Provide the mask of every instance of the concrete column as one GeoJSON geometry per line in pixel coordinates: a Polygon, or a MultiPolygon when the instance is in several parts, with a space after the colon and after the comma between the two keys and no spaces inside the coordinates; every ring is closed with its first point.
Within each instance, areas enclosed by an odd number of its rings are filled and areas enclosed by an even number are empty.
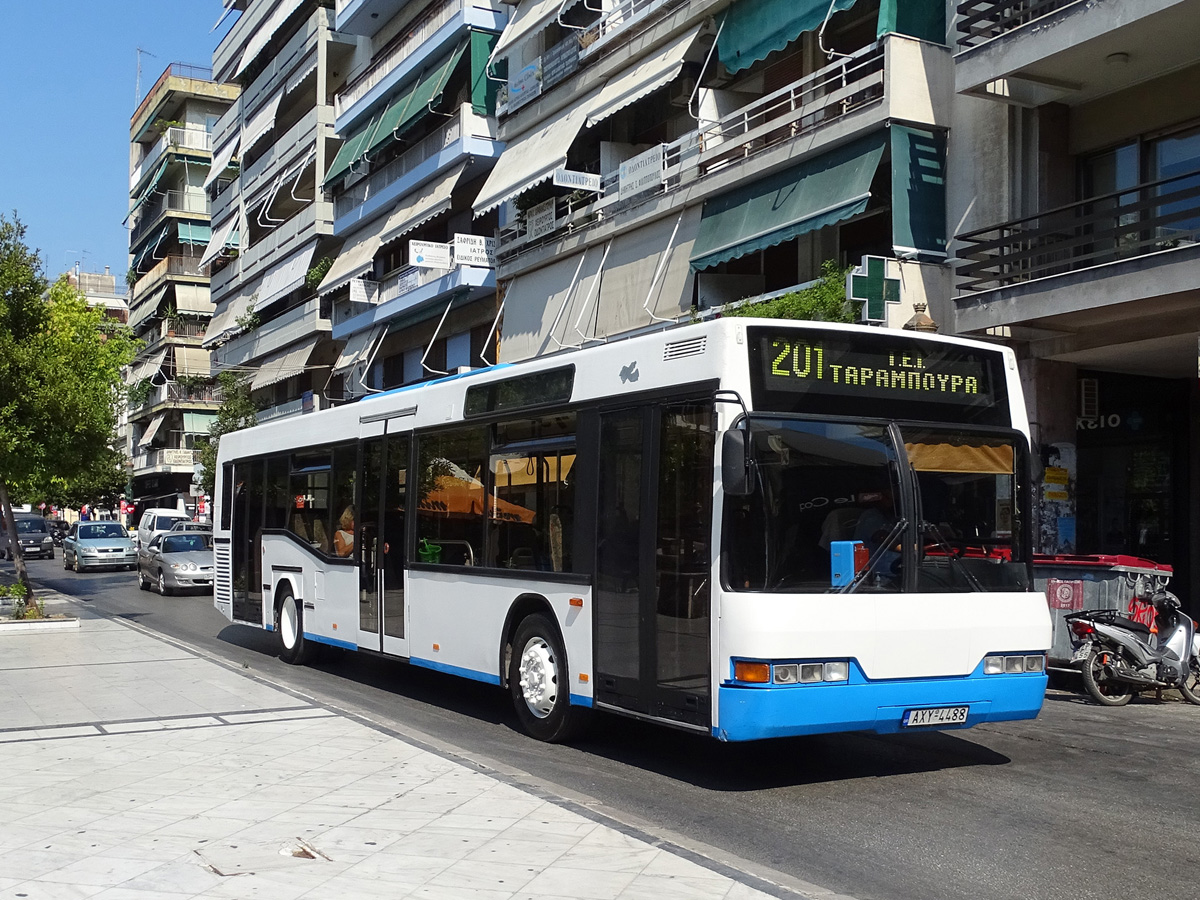
{"type": "Polygon", "coordinates": [[[1030,425],[1032,444],[1034,540],[1034,552],[1053,553],[1074,552],[1077,547],[1074,532],[1076,513],[1076,419],[1078,407],[1076,367],[1071,364],[1041,359],[1020,360],[1019,368],[1030,425]]]}

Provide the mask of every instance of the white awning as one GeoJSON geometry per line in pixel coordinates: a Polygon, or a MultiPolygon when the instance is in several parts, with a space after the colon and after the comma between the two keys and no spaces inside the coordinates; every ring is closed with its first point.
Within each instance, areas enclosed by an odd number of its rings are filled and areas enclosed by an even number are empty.
{"type": "Polygon", "coordinates": [[[166,284],[160,287],[147,299],[138,302],[131,311],[128,326],[135,329],[157,312],[158,305],[170,284],[166,284]]]}
{"type": "Polygon", "coordinates": [[[242,293],[227,301],[223,307],[215,312],[208,325],[203,345],[207,347],[220,341],[227,336],[238,331],[237,319],[241,318],[250,307],[254,294],[257,289],[257,284],[243,286],[242,293]]]}
{"type": "Polygon", "coordinates": [[[374,257],[381,245],[381,234],[388,221],[386,217],[381,216],[366,227],[352,234],[347,240],[318,288],[318,293],[324,295],[342,287],[354,278],[362,275],[371,269],[374,257]]]}
{"type": "Polygon", "coordinates": [[[353,334],[349,337],[333,368],[333,375],[343,374],[352,369],[367,350],[374,345],[380,333],[386,328],[386,324],[377,324],[372,328],[368,328],[353,334]]]}
{"type": "Polygon", "coordinates": [[[492,54],[492,59],[500,59],[506,57],[513,47],[544,28],[563,11],[567,10],[574,6],[578,0],[524,0],[513,13],[499,39],[492,54]]]}
{"type": "Polygon", "coordinates": [[[598,280],[601,276],[600,264],[605,258],[606,245],[597,245],[567,256],[558,257],[548,265],[531,272],[522,273],[511,285],[505,296],[500,349],[501,358],[507,361],[518,361],[558,350],[563,345],[578,344],[583,336],[575,329],[576,323],[584,335],[590,335],[598,298],[598,280]]]}
{"type": "Polygon", "coordinates": [[[201,267],[208,265],[218,257],[225,247],[229,237],[237,222],[237,215],[231,215],[226,221],[213,232],[209,242],[198,264],[201,267]]]}
{"type": "Polygon", "coordinates": [[[200,285],[177,283],[175,287],[175,304],[178,311],[210,314],[213,310],[210,294],[210,289],[208,285],[200,285]]]}
{"type": "Polygon", "coordinates": [[[272,269],[263,279],[255,306],[256,310],[264,309],[302,284],[307,274],[316,245],[315,240],[272,269]]]}
{"type": "Polygon", "coordinates": [[[224,172],[228,167],[234,155],[236,155],[240,145],[240,132],[236,134],[214,152],[211,167],[204,183],[204,187],[206,191],[224,172]]]}
{"type": "Polygon", "coordinates": [[[249,67],[270,41],[274,34],[293,13],[303,4],[304,0],[280,0],[277,7],[248,40],[235,73],[235,77],[240,76],[245,69],[249,67]]]}
{"type": "Polygon", "coordinates": [[[683,68],[684,58],[696,39],[701,26],[697,26],[666,45],[631,69],[609,80],[591,105],[586,124],[590,128],[630,104],[674,80],[683,68]]]}
{"type": "Polygon", "coordinates": [[[128,383],[132,385],[151,377],[159,371],[166,356],[167,348],[158,351],[152,356],[135,365],[129,376],[128,383]]]}
{"type": "Polygon", "coordinates": [[[174,349],[176,372],[176,377],[181,375],[192,376],[209,376],[211,372],[211,359],[209,351],[201,347],[177,346],[174,349]]]}
{"type": "Polygon", "coordinates": [[[552,176],[555,170],[565,165],[568,151],[579,132],[587,113],[595,103],[598,92],[562,111],[556,118],[543,126],[532,129],[508,144],[490,174],[474,204],[474,212],[477,217],[552,176]]]}
{"type": "Polygon", "coordinates": [[[146,446],[151,443],[162,425],[165,417],[164,414],[158,414],[151,422],[138,442],[139,446],[146,446]]]}
{"type": "Polygon", "coordinates": [[[398,208],[388,217],[381,236],[381,243],[385,244],[402,236],[437,215],[450,209],[453,191],[467,164],[463,162],[451,169],[442,176],[422,186],[414,195],[410,195],[404,206],[398,208]]]}
{"type": "Polygon", "coordinates": [[[284,93],[283,89],[279,89],[246,123],[241,131],[240,142],[243,154],[249,151],[274,125],[277,112],[284,93]]]}
{"type": "Polygon", "coordinates": [[[298,88],[301,83],[317,69],[318,63],[317,50],[314,48],[310,53],[309,57],[302,63],[300,67],[288,80],[284,88],[284,94],[289,94],[298,88]]]}
{"type": "Polygon", "coordinates": [[[251,390],[269,386],[304,371],[309,358],[319,339],[314,337],[290,349],[268,358],[261,363],[251,382],[251,390]]]}

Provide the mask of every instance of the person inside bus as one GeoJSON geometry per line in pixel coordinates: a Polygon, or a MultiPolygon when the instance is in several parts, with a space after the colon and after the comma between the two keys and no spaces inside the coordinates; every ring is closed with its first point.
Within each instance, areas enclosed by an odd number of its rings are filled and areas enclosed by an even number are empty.
{"type": "Polygon", "coordinates": [[[347,505],[338,521],[338,529],[335,533],[334,540],[334,549],[337,556],[342,557],[348,557],[353,553],[354,545],[354,511],[352,505],[347,505]]]}
{"type": "Polygon", "coordinates": [[[898,521],[891,488],[885,487],[879,491],[860,493],[857,500],[868,504],[859,517],[854,530],[854,540],[864,542],[873,558],[878,551],[885,555],[875,570],[881,574],[894,574],[901,558],[899,542],[890,547],[881,547],[898,521]]]}

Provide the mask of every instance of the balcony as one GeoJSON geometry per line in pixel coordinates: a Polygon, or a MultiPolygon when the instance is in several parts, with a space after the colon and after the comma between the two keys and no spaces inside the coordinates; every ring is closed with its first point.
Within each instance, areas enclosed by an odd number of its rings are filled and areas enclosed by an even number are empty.
{"type": "Polygon", "coordinates": [[[171,79],[212,82],[213,76],[213,70],[209,67],[192,65],[176,62],[169,65],[146,94],[131,119],[132,123],[137,123],[163,99],[163,95],[171,88],[171,79]]]}
{"type": "Polygon", "coordinates": [[[327,107],[314,107],[282,135],[277,138],[240,176],[240,191],[248,198],[253,197],[258,190],[278,177],[281,169],[315,148],[319,132],[331,134],[331,113],[327,107]],[[318,131],[324,126],[324,132],[318,131]]]}
{"type": "Polygon", "coordinates": [[[351,78],[343,90],[335,96],[334,105],[339,133],[343,132],[373,104],[382,99],[408,75],[420,71],[422,64],[434,57],[466,28],[500,31],[507,21],[507,14],[498,0],[443,0],[433,4],[409,26],[387,47],[382,50],[365,70],[351,78]]]}
{"type": "Polygon", "coordinates": [[[210,384],[186,388],[175,382],[169,382],[161,385],[155,385],[144,402],[136,406],[129,406],[129,419],[134,420],[159,411],[161,407],[185,407],[191,409],[199,405],[210,406],[221,403],[223,398],[216,385],[210,384]]]}
{"type": "Polygon", "coordinates": [[[194,469],[195,464],[200,461],[199,451],[185,448],[165,448],[145,451],[133,455],[133,466],[135,475],[149,474],[154,471],[167,473],[180,472],[191,473],[194,469]]]}
{"type": "MultiPolygon", "coordinates": [[[[885,126],[889,118],[941,127],[949,125],[950,94],[947,88],[951,58],[945,48],[893,33],[860,50],[665,145],[661,187],[621,198],[618,171],[602,173],[602,194],[559,198],[556,202],[555,231],[542,240],[554,242],[566,227],[574,233],[639,206],[659,204],[664,196],[684,191],[689,202],[726,191],[741,181],[793,163],[885,126]]],[[[508,257],[534,244],[526,238],[523,219],[504,227],[499,236],[500,254],[508,257]]]]}
{"type": "Polygon", "coordinates": [[[604,52],[616,36],[640,23],[649,21],[652,16],[660,11],[678,6],[681,0],[625,0],[613,5],[605,14],[586,30],[580,33],[579,40],[581,47],[580,55],[582,59],[596,56],[604,52]]]}
{"type": "Polygon", "coordinates": [[[393,203],[430,176],[466,156],[472,156],[478,159],[491,159],[499,156],[499,148],[495,141],[493,119],[473,114],[470,103],[461,105],[458,114],[383,167],[370,173],[336,198],[334,203],[335,233],[341,233],[393,203]]]}
{"type": "Polygon", "coordinates": [[[140,276],[133,288],[131,306],[135,304],[166,280],[173,277],[184,277],[202,279],[207,279],[208,275],[198,266],[200,255],[192,256],[170,255],[157,262],[155,266],[140,276]]]}
{"type": "Polygon", "coordinates": [[[250,332],[241,334],[228,342],[214,349],[213,359],[216,369],[244,365],[287,347],[308,336],[319,333],[328,333],[332,325],[327,315],[322,317],[320,298],[315,297],[250,332]]]}
{"type": "Polygon", "coordinates": [[[159,221],[166,213],[180,213],[192,216],[208,217],[207,198],[203,192],[179,191],[169,191],[156,195],[142,204],[139,216],[131,228],[130,247],[135,246],[159,221]]]}
{"type": "MultiPolygon", "coordinates": [[[[256,418],[258,424],[273,420],[301,415],[305,413],[305,398],[301,397],[258,411],[256,418]]],[[[309,412],[330,408],[331,403],[319,393],[314,391],[311,398],[311,408],[309,412]]]]}
{"type": "Polygon", "coordinates": [[[211,293],[214,303],[225,300],[232,282],[244,290],[256,278],[263,276],[275,265],[319,235],[331,233],[332,204],[319,200],[306,206],[293,216],[263,235],[229,265],[212,274],[211,293]]]}
{"type": "Polygon", "coordinates": [[[143,337],[146,342],[146,349],[151,350],[168,341],[187,346],[200,346],[200,340],[205,336],[207,322],[185,319],[179,323],[171,324],[165,321],[159,323],[152,333],[143,337]]]}
{"type": "Polygon", "coordinates": [[[171,127],[155,144],[131,174],[130,185],[131,192],[135,190],[145,177],[150,174],[166,152],[184,150],[211,153],[213,145],[211,134],[200,129],[171,127]]]}
{"type": "Polygon", "coordinates": [[[1195,23],[1200,17],[1200,0],[1139,0],[1135,3],[1099,2],[1092,0],[965,0],[957,6],[955,73],[955,88],[958,92],[1031,107],[1054,101],[1073,105],[1117,91],[1194,62],[1195,23]]]}
{"type": "Polygon", "coordinates": [[[375,304],[339,304],[342,308],[336,311],[332,337],[336,340],[343,340],[353,333],[371,328],[374,324],[412,313],[420,307],[435,307],[451,298],[464,301],[478,299],[494,291],[496,283],[495,269],[462,265],[449,270],[406,267],[380,282],[375,304]]]}

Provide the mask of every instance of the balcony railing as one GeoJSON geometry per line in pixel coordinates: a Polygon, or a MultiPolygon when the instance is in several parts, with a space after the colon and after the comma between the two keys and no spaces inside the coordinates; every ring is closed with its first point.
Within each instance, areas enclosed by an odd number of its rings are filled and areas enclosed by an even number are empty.
{"type": "Polygon", "coordinates": [[[138,213],[140,213],[131,230],[131,244],[136,243],[168,211],[174,211],[192,214],[207,215],[207,197],[203,191],[193,192],[169,191],[155,196],[144,202],[138,213]]]}
{"type": "Polygon", "coordinates": [[[154,100],[160,87],[169,77],[173,76],[198,80],[209,81],[213,80],[213,71],[211,67],[199,66],[175,62],[170,64],[147,93],[141,102],[131,121],[137,121],[148,107],[154,100]]]}
{"type": "Polygon", "coordinates": [[[139,164],[131,178],[131,189],[137,185],[170,148],[209,152],[212,150],[212,135],[208,132],[200,129],[171,127],[155,144],[139,164]]]}
{"type": "Polygon", "coordinates": [[[171,276],[184,276],[202,278],[209,276],[199,267],[200,255],[191,256],[170,255],[160,260],[150,269],[139,277],[138,281],[134,285],[133,296],[135,302],[155,287],[164,279],[171,276]]]}
{"type": "MultiPolygon", "coordinates": [[[[281,404],[258,411],[256,415],[256,420],[258,424],[277,419],[300,415],[304,412],[304,398],[297,398],[281,404]]],[[[312,399],[312,411],[330,408],[330,403],[319,393],[314,391],[312,399]]]]}
{"type": "Polygon", "coordinates": [[[382,51],[378,59],[361,74],[350,81],[344,89],[334,97],[335,116],[340,116],[373,88],[382,81],[442,26],[460,12],[467,8],[469,0],[443,0],[429,8],[387,48],[382,51]]]}
{"type": "Polygon", "coordinates": [[[327,302],[315,297],[251,331],[238,335],[214,350],[214,362],[221,367],[243,365],[284,348],[305,337],[328,331],[330,326],[327,302]]]}
{"type": "Polygon", "coordinates": [[[462,113],[431,133],[386,165],[375,171],[335,199],[334,214],[336,220],[353,211],[437,153],[461,137],[464,133],[462,113]]]}
{"type": "Polygon", "coordinates": [[[1186,174],[1140,185],[1127,190],[1093,197],[1039,214],[957,236],[967,246],[958,252],[958,257],[971,261],[957,268],[960,290],[985,290],[1078,270],[1200,242],[1200,170],[1186,174]]]}
{"type": "Polygon", "coordinates": [[[144,402],[136,406],[130,405],[131,412],[154,407],[163,404],[177,405],[187,403],[216,403],[224,400],[217,385],[198,385],[186,388],[174,381],[163,384],[154,386],[144,402]]]}
{"type": "Polygon", "coordinates": [[[200,461],[199,451],[185,448],[164,448],[151,450],[136,454],[133,458],[133,466],[135,470],[149,469],[163,467],[181,467],[192,468],[195,463],[200,461]]]}
{"type": "MultiPolygon", "coordinates": [[[[698,178],[824,127],[884,98],[885,90],[885,62],[887,37],[751,103],[664,146],[663,188],[638,195],[631,203],[640,203],[657,193],[670,192],[698,178]]],[[[591,195],[558,198],[555,217],[572,216],[573,227],[587,224],[587,217],[596,218],[600,210],[622,202],[617,196],[618,171],[602,175],[602,198],[598,201],[591,195]],[[576,212],[590,206],[590,212],[576,212]]],[[[525,228],[521,220],[500,232],[500,246],[518,237],[525,228]]]]}
{"type": "Polygon", "coordinates": [[[958,48],[965,49],[978,45],[1036,20],[1069,5],[1084,0],[966,0],[957,6],[958,18],[956,28],[959,35],[957,42],[958,48]]]}
{"type": "Polygon", "coordinates": [[[579,40],[581,47],[581,54],[586,55],[597,51],[609,41],[611,37],[638,22],[645,19],[657,10],[677,6],[682,0],[624,0],[611,8],[586,30],[579,32],[579,40]]]}

